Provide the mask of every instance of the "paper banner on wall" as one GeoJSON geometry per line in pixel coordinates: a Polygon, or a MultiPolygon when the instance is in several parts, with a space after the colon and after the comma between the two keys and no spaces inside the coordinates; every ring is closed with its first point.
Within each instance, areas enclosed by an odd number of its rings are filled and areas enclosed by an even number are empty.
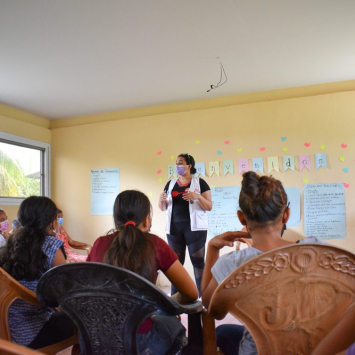
{"type": "Polygon", "coordinates": [[[205,163],[197,163],[195,164],[196,172],[196,176],[202,175],[204,177],[206,176],[205,165],[205,163]]]}
{"type": "Polygon", "coordinates": [[[255,172],[259,171],[260,173],[264,173],[263,160],[263,158],[253,158],[252,161],[252,170],[255,172]]]}
{"type": "Polygon", "coordinates": [[[172,175],[175,178],[177,178],[176,168],[175,170],[176,165],[168,165],[168,181],[171,177],[172,175]]]}
{"type": "Polygon", "coordinates": [[[301,171],[306,167],[309,171],[311,170],[310,163],[310,155],[299,155],[299,171],[301,171]]]}
{"type": "Polygon", "coordinates": [[[317,171],[320,168],[318,167],[322,167],[326,169],[327,169],[327,164],[326,153],[321,153],[319,154],[315,154],[315,166],[317,171]]]}
{"type": "Polygon", "coordinates": [[[219,162],[217,161],[215,162],[209,162],[209,177],[211,177],[214,173],[218,175],[219,177],[220,173],[219,162]]]}
{"type": "Polygon", "coordinates": [[[223,161],[223,174],[224,176],[228,174],[226,173],[231,173],[229,174],[234,175],[234,165],[233,160],[225,160],[227,161],[223,161]]]}
{"type": "Polygon", "coordinates": [[[268,162],[268,170],[269,174],[272,170],[274,170],[278,172],[279,172],[279,164],[278,157],[269,157],[267,158],[268,162]]]}
{"type": "Polygon", "coordinates": [[[238,162],[239,170],[239,174],[242,174],[244,172],[248,172],[249,170],[249,159],[247,158],[245,159],[239,159],[238,162]]]}
{"type": "Polygon", "coordinates": [[[112,211],[115,200],[119,192],[119,181],[120,179],[119,168],[111,168],[109,169],[101,169],[91,170],[91,186],[90,211],[91,215],[112,215],[112,211]]]}
{"type": "Polygon", "coordinates": [[[301,222],[301,206],[300,208],[301,200],[301,192],[300,188],[294,187],[285,187],[285,189],[288,199],[290,211],[290,217],[287,223],[287,226],[299,226],[301,222]]]}
{"type": "Polygon", "coordinates": [[[294,156],[284,156],[283,159],[283,171],[285,172],[289,169],[293,171],[295,170],[294,161],[294,156]]]}

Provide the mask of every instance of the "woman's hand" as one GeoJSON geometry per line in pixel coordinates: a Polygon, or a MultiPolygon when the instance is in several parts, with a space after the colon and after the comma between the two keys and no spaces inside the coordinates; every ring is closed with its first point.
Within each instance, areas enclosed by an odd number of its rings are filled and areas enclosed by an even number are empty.
{"type": "Polygon", "coordinates": [[[199,198],[200,194],[195,192],[188,191],[183,193],[182,198],[186,201],[190,201],[195,200],[199,198]]]}
{"type": "Polygon", "coordinates": [[[218,250],[222,249],[223,247],[228,246],[233,247],[234,242],[237,241],[243,241],[243,239],[248,239],[250,238],[248,234],[249,233],[237,231],[239,232],[226,232],[220,235],[214,237],[214,238],[210,240],[209,245],[210,246],[218,250]]]}
{"type": "Polygon", "coordinates": [[[166,192],[167,191],[163,191],[160,195],[160,201],[162,202],[166,202],[168,197],[168,196],[166,192]]]}

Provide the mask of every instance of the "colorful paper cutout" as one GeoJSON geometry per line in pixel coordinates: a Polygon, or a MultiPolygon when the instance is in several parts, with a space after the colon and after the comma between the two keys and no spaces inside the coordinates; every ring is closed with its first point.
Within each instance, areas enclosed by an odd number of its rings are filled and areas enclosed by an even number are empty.
{"type": "Polygon", "coordinates": [[[178,177],[175,167],[177,166],[175,165],[168,165],[168,181],[171,177],[172,175],[175,179],[176,178],[178,177]]]}
{"type": "Polygon", "coordinates": [[[252,161],[252,170],[255,172],[259,171],[260,173],[264,173],[263,158],[253,158],[252,161]]]}
{"type": "Polygon", "coordinates": [[[327,169],[327,160],[326,153],[323,153],[319,154],[315,154],[315,166],[317,171],[320,168],[318,167],[322,167],[326,169],[327,169]]]}
{"type": "Polygon", "coordinates": [[[303,178],[303,182],[305,183],[309,183],[307,182],[309,181],[307,177],[305,178],[303,178]]]}
{"type": "Polygon", "coordinates": [[[197,169],[196,176],[203,175],[201,176],[206,177],[205,164],[204,162],[200,163],[196,163],[195,165],[196,171],[197,169]]]}
{"type": "Polygon", "coordinates": [[[209,177],[210,177],[214,174],[218,175],[219,176],[220,176],[220,172],[219,163],[218,161],[214,162],[209,162],[209,177]]]}
{"type": "Polygon", "coordinates": [[[305,143],[304,144],[305,147],[310,147],[310,143],[307,142],[305,143]]]}
{"type": "Polygon", "coordinates": [[[153,192],[149,192],[148,195],[150,197],[154,196],[153,195],[153,192]]]}
{"type": "Polygon", "coordinates": [[[200,140],[196,140],[195,142],[196,144],[200,144],[202,142],[200,140]]]}
{"type": "Polygon", "coordinates": [[[278,157],[269,157],[267,158],[268,162],[268,170],[269,174],[272,170],[274,170],[278,172],[279,172],[279,164],[278,157]]]}
{"type": "Polygon", "coordinates": [[[216,185],[211,185],[211,188],[216,188],[216,185]]]}
{"type": "Polygon", "coordinates": [[[259,150],[261,151],[265,151],[266,148],[264,147],[260,147],[259,150]]]}
{"type": "Polygon", "coordinates": [[[288,147],[284,147],[281,149],[285,152],[289,151],[288,150],[288,147]]]}
{"type": "Polygon", "coordinates": [[[285,142],[287,138],[285,137],[281,137],[281,141],[284,142],[285,142]]]}
{"type": "Polygon", "coordinates": [[[158,151],[157,154],[158,155],[162,155],[162,151],[158,151]]]}
{"type": "Polygon", "coordinates": [[[293,171],[295,170],[294,157],[295,156],[284,156],[283,159],[283,171],[285,172],[289,169],[293,171]]]}
{"type": "Polygon", "coordinates": [[[343,172],[348,173],[349,172],[349,168],[347,167],[343,169],[343,172]]]}
{"type": "Polygon", "coordinates": [[[162,178],[161,176],[158,180],[158,182],[162,182],[162,178]]]}
{"type": "Polygon", "coordinates": [[[231,144],[230,143],[230,142],[231,141],[227,140],[223,142],[227,145],[231,144]]]}
{"type": "Polygon", "coordinates": [[[350,184],[346,183],[344,183],[344,187],[346,188],[350,187],[350,184]]]}
{"type": "Polygon", "coordinates": [[[346,147],[347,149],[347,145],[343,143],[341,144],[341,148],[345,149],[346,147]]]}
{"type": "Polygon", "coordinates": [[[345,156],[339,156],[340,161],[343,162],[345,161],[345,156]]]}
{"type": "Polygon", "coordinates": [[[237,152],[242,152],[242,148],[237,148],[237,152]]]}
{"type": "Polygon", "coordinates": [[[162,170],[160,168],[157,172],[157,174],[161,174],[162,170]]]}
{"type": "Polygon", "coordinates": [[[243,159],[239,159],[238,162],[238,168],[239,174],[241,174],[244,172],[242,171],[247,172],[249,171],[249,159],[247,158],[243,159]]]}
{"type": "Polygon", "coordinates": [[[326,145],[322,145],[320,146],[321,150],[324,150],[326,147],[326,145]]]}
{"type": "Polygon", "coordinates": [[[222,155],[224,153],[221,151],[217,151],[218,156],[219,155],[222,155]]]}
{"type": "Polygon", "coordinates": [[[170,155],[170,159],[173,160],[175,159],[175,155],[170,155]]]}
{"type": "Polygon", "coordinates": [[[229,174],[234,175],[234,165],[233,160],[225,160],[227,161],[223,161],[223,173],[224,177],[227,173],[231,173],[229,174]]]}
{"type": "Polygon", "coordinates": [[[299,160],[299,171],[301,171],[306,167],[309,171],[311,170],[310,163],[310,155],[300,155],[298,156],[299,160]]]}

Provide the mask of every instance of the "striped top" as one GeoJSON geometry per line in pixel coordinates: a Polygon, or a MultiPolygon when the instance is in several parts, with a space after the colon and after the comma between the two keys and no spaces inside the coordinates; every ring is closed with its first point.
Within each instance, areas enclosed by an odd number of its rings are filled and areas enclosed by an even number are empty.
{"type": "MultiPolygon", "coordinates": [[[[56,310],[46,307],[40,307],[21,300],[15,300],[9,308],[9,323],[12,340],[12,342],[23,346],[27,346],[32,342],[44,325],[55,311],[56,310]]],[[[47,236],[42,246],[42,250],[47,256],[47,260],[45,265],[46,271],[52,267],[53,261],[57,251],[63,244],[63,242],[51,236],[47,236]]],[[[20,283],[27,288],[36,293],[37,284],[39,280],[34,280],[30,281],[26,280],[19,280],[20,283]]]]}

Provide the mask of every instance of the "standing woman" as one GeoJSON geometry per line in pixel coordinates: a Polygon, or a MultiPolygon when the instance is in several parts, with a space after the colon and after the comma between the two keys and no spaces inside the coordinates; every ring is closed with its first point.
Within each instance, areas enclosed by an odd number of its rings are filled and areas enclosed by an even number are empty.
{"type": "MultiPolygon", "coordinates": [[[[160,196],[158,207],[163,211],[167,210],[166,219],[166,231],[169,244],[178,256],[181,264],[184,264],[186,247],[188,247],[190,257],[194,270],[195,278],[198,290],[200,295],[200,286],[204,265],[205,246],[208,226],[207,214],[212,208],[212,204],[210,187],[203,179],[193,176],[196,172],[194,157],[188,154],[180,154],[176,161],[176,171],[179,177],[168,182],[160,196]]],[[[177,291],[172,285],[172,295],[177,291]]]]}

